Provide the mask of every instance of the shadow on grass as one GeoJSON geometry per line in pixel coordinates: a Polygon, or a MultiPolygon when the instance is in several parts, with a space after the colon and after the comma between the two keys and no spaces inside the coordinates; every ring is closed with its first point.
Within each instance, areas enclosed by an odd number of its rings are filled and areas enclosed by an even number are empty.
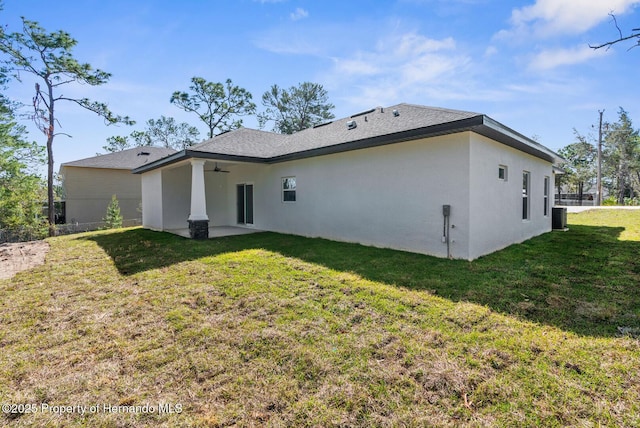
{"type": "Polygon", "coordinates": [[[527,320],[554,326],[583,335],[608,337],[615,336],[619,326],[640,328],[640,242],[618,240],[624,228],[571,225],[569,232],[551,232],[471,262],[442,259],[411,253],[268,232],[200,241],[194,241],[169,234],[140,229],[89,236],[85,238],[96,242],[114,261],[121,275],[129,275],[207,256],[259,248],[324,266],[334,270],[354,273],[366,279],[415,290],[423,290],[454,301],[466,301],[488,306],[495,311],[527,320]]]}

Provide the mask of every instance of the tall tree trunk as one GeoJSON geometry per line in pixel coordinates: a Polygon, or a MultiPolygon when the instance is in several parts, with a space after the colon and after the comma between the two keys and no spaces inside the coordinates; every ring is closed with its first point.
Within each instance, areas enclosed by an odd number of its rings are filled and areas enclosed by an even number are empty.
{"type": "Polygon", "coordinates": [[[54,106],[55,100],[53,94],[53,85],[47,80],[49,104],[48,113],[47,147],[48,165],[48,170],[47,183],[48,187],[47,191],[48,199],[48,212],[49,236],[55,236],[55,216],[54,193],[54,182],[53,184],[54,170],[53,143],[55,132],[54,123],[55,125],[54,106]]]}
{"type": "Polygon", "coordinates": [[[579,206],[582,206],[583,204],[583,186],[584,182],[580,181],[578,184],[578,190],[579,206]]]}
{"type": "Polygon", "coordinates": [[[48,197],[47,201],[48,205],[48,210],[49,236],[55,236],[55,217],[54,194],[53,178],[54,164],[52,145],[53,143],[53,135],[49,135],[47,139],[48,172],[47,179],[47,183],[48,187],[47,192],[48,197]]]}
{"type": "Polygon", "coordinates": [[[618,177],[618,204],[623,205],[624,203],[625,179],[624,181],[624,178],[623,173],[621,170],[618,177]]]}

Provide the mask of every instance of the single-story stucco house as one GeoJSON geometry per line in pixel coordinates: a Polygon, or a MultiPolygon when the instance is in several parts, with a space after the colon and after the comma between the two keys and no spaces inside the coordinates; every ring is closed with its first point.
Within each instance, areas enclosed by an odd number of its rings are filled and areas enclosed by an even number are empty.
{"type": "Polygon", "coordinates": [[[116,195],[121,210],[121,214],[125,220],[141,218],[140,206],[142,199],[141,181],[140,176],[131,174],[131,170],[162,158],[176,152],[172,149],[156,147],[139,147],[135,148],[88,158],[61,164],[60,169],[66,204],[66,223],[99,223],[105,217],[107,208],[111,201],[112,195],[116,195]]]}
{"type": "Polygon", "coordinates": [[[399,103],[389,108],[377,108],[289,135],[239,128],[134,169],[132,173],[141,175],[143,216],[143,226],[150,229],[176,232],[189,228],[191,238],[206,238],[210,227],[235,226],[350,242],[440,256],[470,260],[551,230],[553,166],[561,158],[549,149],[482,114],[399,103]]]}

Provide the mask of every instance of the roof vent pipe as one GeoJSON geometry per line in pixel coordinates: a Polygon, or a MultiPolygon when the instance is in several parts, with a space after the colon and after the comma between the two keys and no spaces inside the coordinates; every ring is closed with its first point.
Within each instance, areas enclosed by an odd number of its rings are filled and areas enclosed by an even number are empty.
{"type": "Polygon", "coordinates": [[[393,112],[394,117],[398,117],[400,114],[398,110],[396,109],[394,109],[393,112]]]}
{"type": "Polygon", "coordinates": [[[347,129],[351,130],[356,128],[357,126],[355,119],[347,122],[347,129]]]}

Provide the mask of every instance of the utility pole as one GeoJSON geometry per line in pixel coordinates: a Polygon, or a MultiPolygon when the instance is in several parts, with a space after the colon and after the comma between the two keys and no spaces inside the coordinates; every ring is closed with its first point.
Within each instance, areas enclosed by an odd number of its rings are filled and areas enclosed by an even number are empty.
{"type": "Polygon", "coordinates": [[[597,159],[597,166],[596,201],[596,205],[599,206],[602,204],[602,186],[601,175],[602,153],[602,121],[604,109],[599,111],[599,132],[598,136],[597,159]]]}

